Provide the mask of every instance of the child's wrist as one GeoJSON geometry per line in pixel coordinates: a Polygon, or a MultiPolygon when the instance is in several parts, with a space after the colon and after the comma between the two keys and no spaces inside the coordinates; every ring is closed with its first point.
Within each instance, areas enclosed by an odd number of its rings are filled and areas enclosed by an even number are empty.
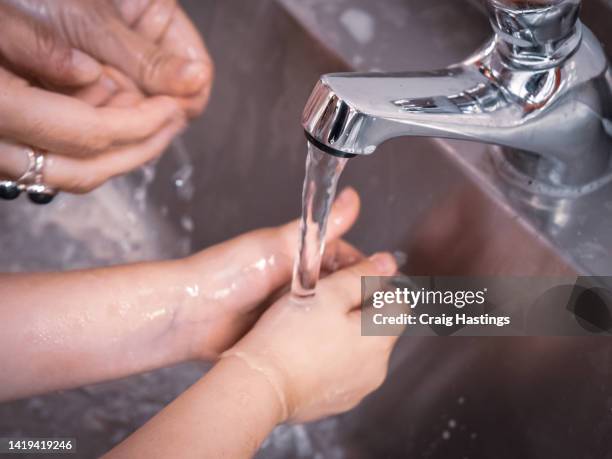
{"type": "Polygon", "coordinates": [[[283,380],[275,369],[263,362],[255,356],[236,350],[230,350],[221,355],[221,361],[230,361],[239,362],[244,371],[250,373],[251,377],[256,378],[264,382],[269,389],[271,394],[276,402],[274,412],[277,425],[289,420],[290,416],[290,403],[289,405],[285,384],[283,380]]]}
{"type": "Polygon", "coordinates": [[[194,343],[194,338],[196,334],[194,328],[195,319],[193,315],[196,308],[194,303],[197,299],[194,295],[199,290],[194,279],[196,271],[189,258],[175,260],[162,262],[158,268],[162,273],[159,284],[154,286],[172,311],[172,319],[168,326],[166,336],[171,339],[169,345],[177,363],[201,359],[205,351],[197,349],[194,343]]]}
{"type": "Polygon", "coordinates": [[[170,262],[169,270],[172,274],[168,275],[167,282],[171,283],[171,301],[176,306],[171,331],[174,335],[180,348],[180,353],[182,361],[192,361],[197,360],[212,361],[218,358],[219,354],[223,349],[218,349],[214,342],[215,338],[219,333],[218,326],[223,323],[223,309],[217,307],[209,301],[201,281],[206,277],[206,268],[196,256],[189,257],[170,262]]]}
{"type": "Polygon", "coordinates": [[[235,368],[243,379],[250,381],[250,385],[253,389],[253,395],[258,394],[262,396],[260,399],[274,426],[288,421],[289,417],[289,411],[285,393],[283,387],[273,372],[250,357],[239,352],[229,352],[222,355],[218,365],[224,365],[235,368]]]}

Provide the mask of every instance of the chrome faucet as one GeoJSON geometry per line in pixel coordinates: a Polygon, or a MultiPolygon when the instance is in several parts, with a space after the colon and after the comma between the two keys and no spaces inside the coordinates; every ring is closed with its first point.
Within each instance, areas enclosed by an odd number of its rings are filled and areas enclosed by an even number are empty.
{"type": "Polygon", "coordinates": [[[536,181],[555,187],[584,186],[609,172],[612,149],[612,77],[607,58],[597,38],[579,20],[580,0],[487,0],[487,9],[495,33],[492,39],[463,63],[441,70],[416,73],[349,73],[324,75],[317,84],[305,108],[303,122],[307,138],[321,149],[331,154],[347,157],[371,154],[385,141],[399,136],[424,136],[477,141],[502,146],[505,158],[521,173],[536,181]]]}

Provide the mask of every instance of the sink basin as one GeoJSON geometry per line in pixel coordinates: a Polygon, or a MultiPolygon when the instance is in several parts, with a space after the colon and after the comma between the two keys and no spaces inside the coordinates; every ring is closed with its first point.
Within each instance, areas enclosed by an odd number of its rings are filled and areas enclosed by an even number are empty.
{"type": "MultiPolygon", "coordinates": [[[[181,256],[255,228],[278,224],[298,217],[306,148],[299,121],[303,106],[319,74],[353,69],[412,70],[444,66],[461,59],[482,42],[489,29],[476,1],[385,0],[283,1],[188,0],[184,4],[207,39],[217,65],[217,81],[210,108],[158,163],[112,182],[86,197],[62,196],[49,208],[35,208],[24,202],[0,204],[0,270],[11,271],[71,269],[181,256]]],[[[259,452],[259,458],[329,457],[370,458],[394,457],[607,458],[612,421],[612,344],[604,338],[465,338],[404,337],[395,351],[389,381],[352,413],[306,426],[280,426],[259,452]]],[[[537,207],[498,182],[490,147],[478,144],[421,139],[403,139],[387,143],[374,156],[350,161],[341,183],[354,185],[363,196],[363,214],[348,238],[365,251],[400,250],[409,256],[404,272],[415,275],[515,275],[612,274],[610,248],[598,235],[612,230],[612,188],[606,187],[580,201],[542,200],[537,207]],[[600,205],[596,218],[579,210],[600,205]]],[[[0,405],[0,435],[77,436],[80,457],[96,457],[126,436],[202,375],[207,366],[195,362],[110,383],[0,405]]]]}

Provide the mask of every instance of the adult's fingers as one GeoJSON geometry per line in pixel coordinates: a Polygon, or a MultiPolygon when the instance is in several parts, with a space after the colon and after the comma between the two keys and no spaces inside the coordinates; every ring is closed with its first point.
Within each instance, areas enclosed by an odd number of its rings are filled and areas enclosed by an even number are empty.
{"type": "Polygon", "coordinates": [[[74,97],[95,107],[105,106],[124,107],[134,106],[145,98],[144,94],[140,90],[129,78],[119,71],[111,67],[105,66],[102,75],[96,82],[79,89],[66,92],[64,94],[74,97]],[[121,105],[113,102],[118,98],[125,100],[129,100],[131,104],[122,103],[121,105]],[[129,98],[124,97],[129,94],[129,98]]]}
{"type": "Polygon", "coordinates": [[[132,27],[135,31],[149,40],[156,43],[162,39],[172,21],[177,5],[176,0],[151,0],[136,22],[132,27]]]}
{"type": "Polygon", "coordinates": [[[109,107],[95,108],[74,98],[32,87],[13,84],[8,73],[0,69],[0,87],[7,81],[4,91],[0,92],[0,136],[50,151],[77,157],[87,157],[118,145],[123,145],[138,142],[148,138],[169,122],[184,117],[183,112],[174,100],[168,97],[155,97],[147,99],[132,107],[109,107]]]}
{"type": "Polygon", "coordinates": [[[43,82],[62,87],[80,86],[92,83],[101,75],[102,67],[98,62],[86,54],[77,49],[73,48],[60,37],[41,24],[30,21],[19,11],[13,7],[4,3],[0,3],[0,28],[3,38],[0,42],[0,55],[7,64],[19,73],[35,77],[43,82]]]}
{"type": "Polygon", "coordinates": [[[203,40],[200,33],[184,10],[178,4],[172,16],[172,19],[163,37],[161,44],[164,48],[178,55],[189,59],[209,61],[211,60],[209,53],[203,40]]]}
{"type": "Polygon", "coordinates": [[[139,84],[142,89],[151,94],[162,94],[174,96],[188,96],[198,93],[209,79],[209,69],[204,61],[188,59],[169,52],[132,29],[117,15],[106,14],[86,36],[81,36],[78,32],[78,28],[69,23],[66,28],[70,38],[70,42],[95,58],[122,71],[139,84]]]}
{"type": "Polygon", "coordinates": [[[0,140],[0,179],[4,179],[15,180],[22,176],[27,171],[29,160],[27,151],[25,147],[10,141],[4,140],[0,140]]]}
{"type": "Polygon", "coordinates": [[[138,104],[143,100],[143,96],[138,93],[130,92],[120,92],[115,95],[107,102],[106,106],[111,107],[129,107],[138,104]]]}
{"type": "Polygon", "coordinates": [[[102,106],[107,104],[119,90],[119,88],[115,81],[106,74],[102,74],[100,78],[96,82],[67,94],[78,99],[94,107],[102,106]]]}
{"type": "Polygon", "coordinates": [[[348,312],[355,308],[361,301],[361,277],[372,276],[390,276],[395,274],[397,270],[397,265],[393,256],[387,253],[380,253],[362,261],[358,264],[344,270],[335,273],[322,280],[319,284],[317,294],[318,298],[335,304],[343,311],[348,312]]]}
{"type": "Polygon", "coordinates": [[[200,91],[196,94],[190,97],[180,99],[180,103],[187,114],[191,117],[195,117],[202,113],[209,100],[214,78],[214,64],[202,39],[199,32],[190,19],[181,7],[177,6],[172,19],[162,39],[161,44],[163,48],[176,54],[191,59],[204,61],[208,68],[209,77],[200,91]]]}
{"type": "Polygon", "coordinates": [[[339,270],[347,268],[361,261],[365,258],[364,254],[352,245],[341,239],[337,239],[328,244],[322,259],[322,266],[321,271],[328,274],[333,273],[339,270]]]}
{"type": "MultiPolygon", "coordinates": [[[[44,173],[44,183],[59,190],[74,193],[86,193],[98,187],[113,177],[127,173],[159,156],[163,152],[174,137],[184,128],[184,123],[176,122],[165,127],[145,141],[139,144],[108,151],[97,157],[89,159],[76,159],[58,155],[48,154],[46,158],[44,173]]],[[[7,141],[0,141],[0,177],[14,179],[22,175],[26,168],[28,161],[25,146],[7,141]]]]}
{"type": "Polygon", "coordinates": [[[182,8],[173,0],[114,0],[124,20],[134,31],[150,41],[157,43],[166,51],[172,54],[190,60],[201,61],[206,64],[208,76],[203,86],[198,92],[187,97],[178,97],[179,102],[187,115],[192,118],[201,114],[209,101],[214,75],[214,65],[199,32],[182,8]]]}
{"type": "Polygon", "coordinates": [[[132,27],[136,23],[143,13],[148,7],[152,0],[111,0],[117,11],[120,13],[122,20],[132,27]]]}
{"type": "Polygon", "coordinates": [[[80,194],[87,193],[100,186],[111,178],[125,174],[149,162],[162,154],[175,136],[179,134],[186,124],[180,122],[176,122],[163,128],[157,133],[140,144],[111,150],[95,158],[82,160],[68,158],[63,156],[52,155],[48,158],[45,175],[45,180],[49,185],[57,187],[64,191],[80,194]]]}

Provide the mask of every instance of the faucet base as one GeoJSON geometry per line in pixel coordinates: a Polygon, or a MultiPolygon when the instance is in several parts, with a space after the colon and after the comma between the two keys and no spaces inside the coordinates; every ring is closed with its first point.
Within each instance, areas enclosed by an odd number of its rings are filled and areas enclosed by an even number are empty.
{"type": "Polygon", "coordinates": [[[525,192],[531,196],[538,195],[556,199],[576,199],[590,194],[596,191],[612,182],[612,164],[608,165],[600,177],[587,183],[576,185],[567,185],[557,181],[562,164],[556,164],[549,159],[529,152],[501,147],[493,147],[492,156],[494,165],[498,174],[504,181],[525,192]]]}

